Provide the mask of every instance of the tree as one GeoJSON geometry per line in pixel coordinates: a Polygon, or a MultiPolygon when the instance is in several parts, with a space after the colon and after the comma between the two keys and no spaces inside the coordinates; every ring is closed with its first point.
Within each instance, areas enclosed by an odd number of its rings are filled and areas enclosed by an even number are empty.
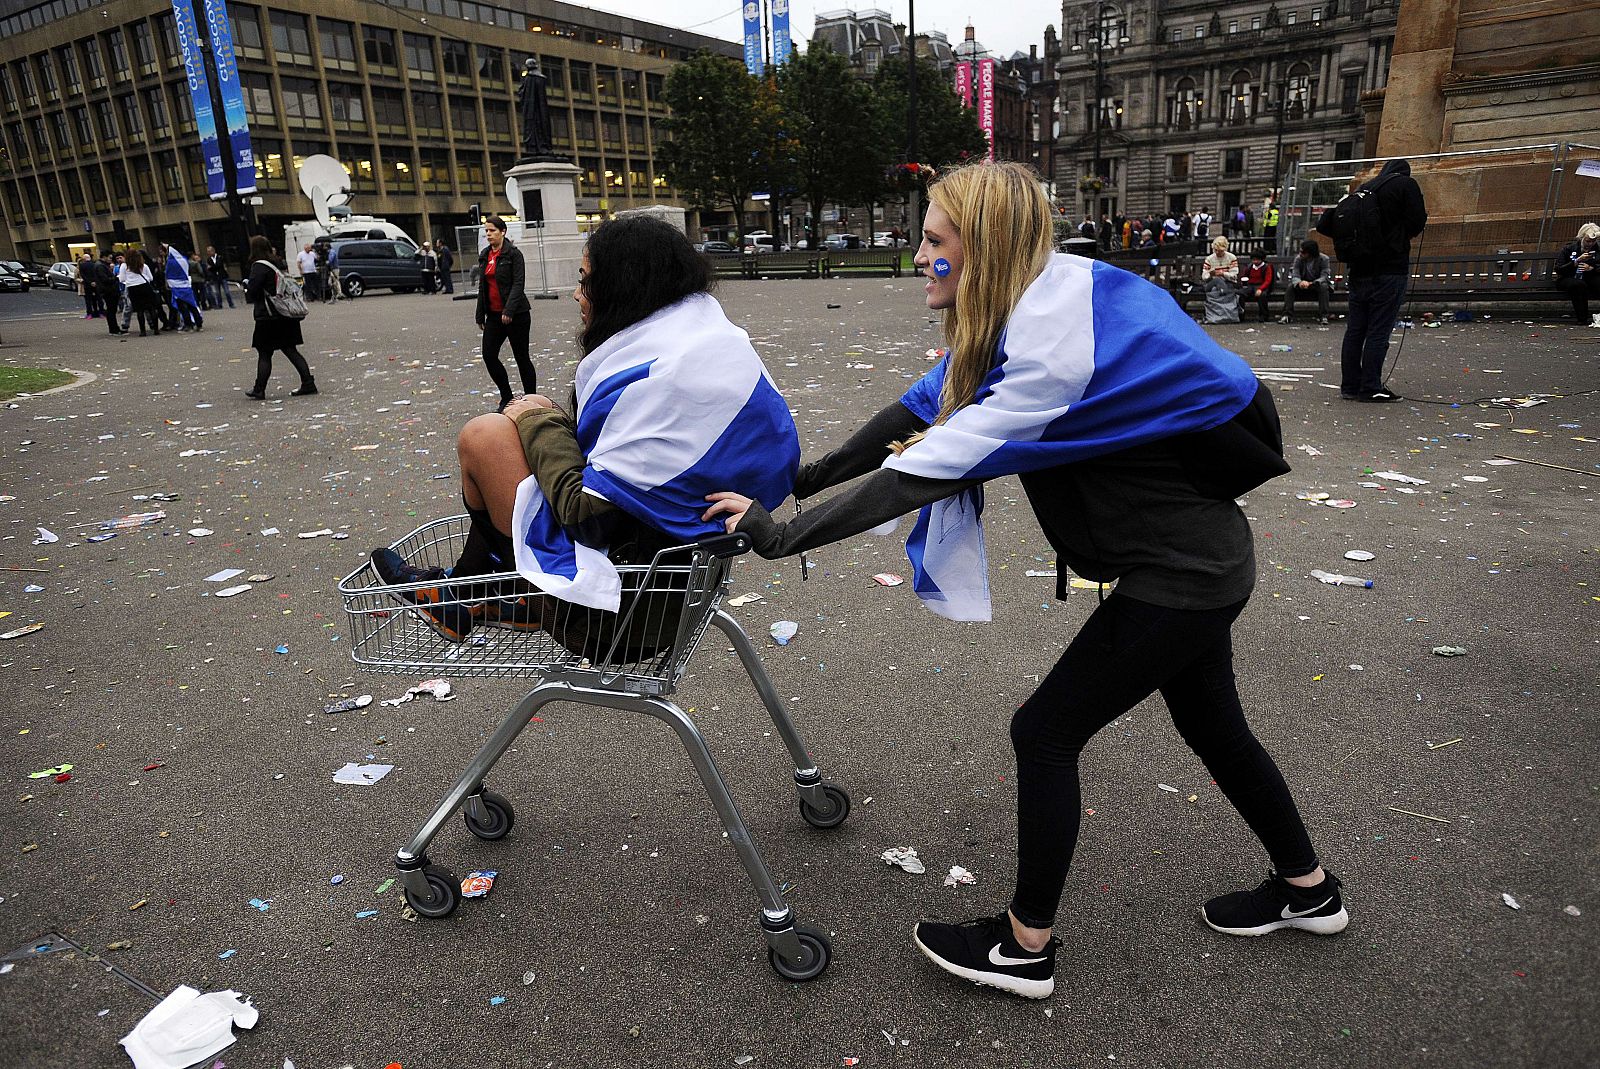
{"type": "Polygon", "coordinates": [[[872,173],[881,173],[886,160],[884,147],[872,128],[872,97],[868,87],[854,76],[849,61],[819,41],[804,53],[795,56],[778,71],[777,80],[786,163],[783,174],[806,200],[813,223],[813,241],[826,202],[845,203],[855,200],[864,187],[870,186],[872,173]]]}
{"type": "Polygon", "coordinates": [[[884,137],[891,139],[892,154],[895,161],[929,163],[942,170],[951,165],[987,155],[988,144],[978,123],[975,109],[965,107],[947,78],[931,60],[918,57],[917,98],[918,161],[907,159],[908,113],[908,68],[902,56],[883,61],[874,79],[875,120],[884,137]]]}
{"type": "Polygon", "coordinates": [[[665,100],[671,112],[662,125],[670,140],[658,147],[658,160],[667,180],[698,208],[705,209],[727,206],[733,213],[741,242],[744,234],[744,207],[753,192],[767,184],[778,113],[772,93],[736,60],[704,51],[673,69],[665,84],[665,100]]]}

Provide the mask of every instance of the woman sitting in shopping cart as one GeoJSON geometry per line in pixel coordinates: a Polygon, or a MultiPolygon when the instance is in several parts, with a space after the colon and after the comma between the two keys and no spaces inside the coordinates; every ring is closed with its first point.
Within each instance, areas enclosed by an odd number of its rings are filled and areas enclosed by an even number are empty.
{"type": "Polygon", "coordinates": [[[1348,923],[1336,878],[1322,869],[1283,777],[1247,725],[1235,686],[1230,632],[1255,583],[1252,535],[1234,497],[1287,470],[1272,401],[1242,359],[1221,349],[1158,288],[1110,264],[1051,254],[1052,212],[1037,175],[1018,163],[982,163],[954,170],[933,186],[916,265],[926,276],[926,304],[942,311],[948,354],[899,401],[880,412],[838,449],[801,469],[797,498],[864,475],[854,487],[782,524],[741,494],[718,493],[706,514],[751,537],[757,552],[772,559],[843,539],[920,509],[908,546],[917,592],[931,610],[954,620],[990,619],[981,518],[985,480],[1016,473],[1062,565],[1056,596],[1065,597],[1067,570],[1117,588],[1099,603],[1041,686],[1013,715],[1010,733],[1017,760],[1018,866],[1014,896],[1000,914],[960,924],[920,922],[914,942],[935,963],[954,975],[1033,998],[1053,992],[1056,914],[1080,828],[1079,754],[1092,736],[1159,689],[1179,731],[1264,845],[1276,869],[1260,887],[1212,898],[1201,907],[1204,921],[1219,932],[1251,936],[1291,927],[1331,935],[1348,923]]]}
{"type": "Polygon", "coordinates": [[[629,217],[605,222],[587,241],[574,294],[583,327],[571,414],[541,394],[517,398],[500,413],[479,415],[464,425],[458,440],[463,500],[472,522],[460,557],[451,569],[421,567],[389,549],[373,550],[373,568],[388,585],[434,583],[402,592],[438,633],[460,643],[480,624],[527,629],[549,628],[553,620],[550,600],[616,614],[625,593],[616,565],[649,564],[658,551],[722,532],[721,522],[701,518],[706,493],[732,486],[774,508],[789,495],[798,466],[799,444],[791,414],[743,330],[731,323],[711,293],[714,277],[709,264],[678,229],[656,220],[629,217]],[[527,597],[506,598],[503,585],[463,584],[462,579],[516,571],[527,597]]]}

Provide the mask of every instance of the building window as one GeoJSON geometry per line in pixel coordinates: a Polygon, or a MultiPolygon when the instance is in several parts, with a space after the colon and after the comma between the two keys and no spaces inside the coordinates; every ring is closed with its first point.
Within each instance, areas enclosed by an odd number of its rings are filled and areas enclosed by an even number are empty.
{"type": "Polygon", "coordinates": [[[1246,153],[1245,148],[1226,148],[1223,153],[1222,169],[1224,177],[1238,177],[1243,175],[1245,167],[1246,153]]]}
{"type": "Polygon", "coordinates": [[[31,68],[26,60],[19,60],[16,65],[16,69],[24,103],[27,107],[37,107],[39,102],[36,82],[31,68]]]}
{"type": "Polygon", "coordinates": [[[198,199],[202,190],[209,190],[204,164],[199,154],[195,152],[184,152],[182,156],[183,164],[186,171],[190,189],[195,191],[196,199],[198,199]]]}
{"type": "Polygon", "coordinates": [[[596,92],[601,103],[616,104],[618,99],[617,75],[615,69],[602,67],[597,69],[596,92]]]}
{"type": "Polygon", "coordinates": [[[284,167],[284,146],[281,141],[260,139],[253,136],[256,176],[256,184],[262,191],[287,190],[288,184],[284,167]]]}
{"type": "Polygon", "coordinates": [[[183,66],[183,58],[180,45],[177,39],[173,16],[167,12],[159,12],[154,17],[158,36],[161,42],[162,56],[169,68],[183,66]]]}
{"type": "Polygon", "coordinates": [[[116,145],[118,138],[118,132],[111,103],[105,100],[93,102],[102,145],[111,146],[116,145]]]}
{"type": "Polygon", "coordinates": [[[62,74],[68,93],[76,95],[82,92],[82,84],[80,72],[75,53],[71,45],[59,47],[56,52],[57,60],[62,70],[62,74]]]}
{"type": "Polygon", "coordinates": [[[141,20],[132,24],[131,31],[135,61],[141,74],[156,74],[156,62],[153,38],[148,22],[141,20]]]}
{"type": "Polygon", "coordinates": [[[142,117],[136,98],[131,95],[120,97],[123,125],[126,135],[130,138],[135,138],[143,135],[144,127],[142,117]]]}
{"type": "Polygon", "coordinates": [[[352,192],[376,192],[377,187],[373,148],[370,144],[353,143],[341,139],[339,159],[349,173],[352,192]]]}
{"type": "Polygon", "coordinates": [[[1334,143],[1333,150],[1333,158],[1337,161],[1349,160],[1354,158],[1354,143],[1351,141],[1339,141],[1334,143]]]}
{"type": "Polygon", "coordinates": [[[597,132],[595,116],[590,112],[582,111],[575,114],[575,144],[581,148],[594,148],[597,144],[597,132]]]}
{"type": "Polygon", "coordinates": [[[499,48],[477,44],[473,46],[476,56],[478,74],[485,87],[506,87],[504,51],[499,48]]]}
{"type": "Polygon", "coordinates": [[[602,113],[602,129],[604,144],[607,149],[621,150],[622,146],[621,125],[619,116],[614,113],[602,113]]]}
{"type": "Polygon", "coordinates": [[[30,131],[32,135],[34,145],[37,150],[37,156],[40,161],[47,160],[49,155],[49,145],[43,120],[38,117],[32,117],[28,121],[30,131]]]}
{"type": "Polygon", "coordinates": [[[413,195],[417,193],[416,178],[409,157],[403,150],[397,150],[398,155],[385,153],[380,168],[386,195],[413,195]]]}
{"type": "Polygon", "coordinates": [[[1122,99],[1116,95],[1113,86],[1106,85],[1101,88],[1098,123],[1100,128],[1121,129],[1123,122],[1124,108],[1122,99]]]}
{"type": "Polygon", "coordinates": [[[1295,11],[1290,11],[1286,14],[1285,19],[1286,25],[1292,26],[1296,24],[1298,13],[1295,11]]]}
{"type": "Polygon", "coordinates": [[[133,173],[137,189],[139,206],[148,208],[157,206],[158,202],[155,190],[155,184],[151,171],[148,167],[140,165],[143,161],[136,161],[133,173]]]}
{"type": "Polygon", "coordinates": [[[1200,120],[1200,92],[1193,78],[1186,77],[1179,80],[1175,87],[1171,102],[1169,117],[1169,125],[1180,130],[1186,130],[1198,127],[1200,120]]]}
{"type": "Polygon", "coordinates": [[[158,154],[156,161],[157,168],[161,175],[163,198],[166,203],[171,204],[182,203],[185,199],[182,179],[175,152],[165,151],[158,154]]]}
{"type": "Polygon", "coordinates": [[[1239,29],[1239,23],[1237,19],[1231,19],[1228,24],[1228,28],[1227,32],[1231,35],[1237,33],[1239,29]]]}
{"type": "Polygon", "coordinates": [[[366,130],[366,114],[362,86],[344,83],[328,82],[330,114],[331,119],[338,128],[346,130],[355,129],[366,130]]]}
{"type": "Polygon", "coordinates": [[[1262,16],[1253,16],[1251,19],[1250,29],[1254,31],[1262,29],[1262,16]]]}
{"type": "Polygon", "coordinates": [[[35,58],[39,73],[40,81],[47,103],[55,101],[59,96],[59,89],[52,64],[47,53],[40,53],[35,58]]]}
{"type": "Polygon", "coordinates": [[[317,82],[309,79],[281,77],[281,96],[286,124],[293,127],[320,129],[322,125],[322,111],[317,82]]]}
{"type": "Polygon", "coordinates": [[[369,69],[376,69],[381,73],[398,76],[397,54],[393,30],[371,26],[363,26],[363,50],[369,69]]]}
{"type": "Polygon", "coordinates": [[[473,65],[469,46],[466,42],[450,38],[441,38],[440,43],[442,68],[447,80],[453,84],[470,86],[472,81],[473,65]]]}
{"type": "Polygon", "coordinates": [[[541,68],[547,78],[547,88],[553,93],[566,93],[567,87],[566,62],[558,57],[544,56],[540,58],[541,68]]]}
{"type": "Polygon", "coordinates": [[[422,188],[425,193],[453,193],[451,157],[447,151],[432,149],[423,149],[420,153],[420,177],[422,188]]]}
{"type": "Polygon", "coordinates": [[[1175,44],[1183,40],[1181,27],[1174,27],[1172,30],[1172,40],[1175,44]]]}
{"type": "Polygon", "coordinates": [[[113,78],[120,80],[127,80],[130,75],[130,67],[122,34],[120,29],[114,29],[106,35],[107,52],[113,78]]]}
{"type": "Polygon", "coordinates": [[[456,177],[459,190],[463,196],[476,196],[482,193],[490,193],[481,153],[458,150],[457,157],[456,177]]]}
{"type": "Polygon", "coordinates": [[[67,170],[62,176],[69,204],[73,206],[75,211],[82,210],[88,203],[84,196],[81,182],[77,170],[67,170]]]}
{"type": "MultiPolygon", "coordinates": [[[[491,142],[509,142],[511,138],[511,122],[509,105],[503,102],[485,99],[483,103],[483,112],[484,128],[491,142]]],[[[558,115],[564,122],[566,115],[564,111],[552,112],[552,130],[558,115]]]]}
{"type": "Polygon", "coordinates": [[[60,153],[69,155],[73,154],[73,146],[66,114],[60,111],[51,113],[52,129],[56,146],[60,153]]]}
{"type": "Polygon", "coordinates": [[[246,107],[247,117],[252,124],[262,124],[276,127],[276,97],[272,89],[270,75],[251,71],[241,72],[240,81],[246,107]]]}
{"type": "Polygon", "coordinates": [[[1340,103],[1341,111],[1347,113],[1356,111],[1359,106],[1359,100],[1362,89],[1363,76],[1361,72],[1343,74],[1341,78],[1341,88],[1340,103]]]}
{"type": "Polygon", "coordinates": [[[1256,91],[1248,71],[1240,70],[1233,75],[1228,89],[1225,110],[1229,122],[1233,124],[1242,124],[1248,122],[1255,113],[1257,100],[1256,91]]]}
{"type": "Polygon", "coordinates": [[[1309,117],[1312,113],[1316,87],[1312,79],[1309,66],[1303,63],[1299,63],[1290,68],[1284,87],[1284,106],[1286,110],[1285,118],[1289,120],[1297,120],[1309,117]]]}
{"type": "Polygon", "coordinates": [[[85,64],[91,88],[99,89],[106,87],[106,77],[98,41],[91,37],[81,41],[85,64]]]}
{"type": "Polygon", "coordinates": [[[95,141],[87,107],[76,107],[71,110],[72,119],[78,142],[85,150],[94,148],[95,141]]]}
{"type": "Polygon", "coordinates": [[[1319,24],[1322,20],[1322,10],[1320,6],[1311,8],[1310,19],[1313,24],[1319,24]]]}
{"type": "Polygon", "coordinates": [[[272,43],[278,62],[307,66],[313,65],[313,57],[310,40],[309,20],[305,15],[273,10],[270,14],[272,43]]]}
{"type": "Polygon", "coordinates": [[[9,67],[0,64],[0,96],[3,96],[6,111],[19,111],[19,103],[9,67]]]}
{"type": "Polygon", "coordinates": [[[351,23],[320,17],[317,23],[320,49],[325,68],[353,72],[357,70],[354,27],[351,23]]]}
{"type": "Polygon", "coordinates": [[[126,166],[122,159],[110,159],[105,162],[108,187],[112,198],[112,202],[117,210],[131,210],[133,206],[132,193],[126,166]]]}
{"type": "Polygon", "coordinates": [[[1194,28],[1193,37],[1197,40],[1205,38],[1205,25],[1196,25],[1194,28]]]}
{"type": "Polygon", "coordinates": [[[186,81],[170,83],[168,87],[172,113],[179,133],[195,133],[195,121],[192,100],[186,81]]]}
{"type": "Polygon", "coordinates": [[[171,125],[165,99],[163,87],[159,86],[146,90],[145,97],[146,108],[149,114],[152,136],[157,139],[165,139],[171,136],[171,125]]]}
{"type": "Polygon", "coordinates": [[[470,98],[452,96],[449,101],[450,125],[455,136],[477,140],[479,126],[476,102],[470,98]]]}
{"type": "Polygon", "coordinates": [[[649,106],[664,107],[662,100],[664,93],[664,77],[656,73],[645,73],[645,89],[649,106]]]}
{"type": "Polygon", "coordinates": [[[570,69],[570,89],[574,97],[581,100],[591,99],[593,94],[593,68],[585,63],[574,62],[570,69]]]}
{"type": "Polygon", "coordinates": [[[257,59],[265,59],[266,55],[260,20],[259,10],[252,5],[237,3],[232,3],[228,9],[234,47],[236,54],[257,59]]]}
{"type": "Polygon", "coordinates": [[[623,70],[620,75],[623,101],[636,107],[642,103],[639,72],[630,70],[623,70]]]}
{"type": "Polygon", "coordinates": [[[626,120],[627,145],[633,155],[642,157],[646,152],[647,140],[645,122],[641,116],[629,115],[626,120]]]}
{"type": "Polygon", "coordinates": [[[410,131],[403,95],[399,90],[379,87],[371,88],[372,117],[378,134],[394,134],[409,137],[410,131]]]}
{"type": "Polygon", "coordinates": [[[419,133],[435,136],[442,136],[445,129],[441,94],[433,92],[412,91],[411,96],[414,123],[419,133]]]}
{"type": "Polygon", "coordinates": [[[421,35],[405,33],[403,39],[406,65],[411,78],[429,81],[435,81],[437,77],[431,39],[421,35]]]}

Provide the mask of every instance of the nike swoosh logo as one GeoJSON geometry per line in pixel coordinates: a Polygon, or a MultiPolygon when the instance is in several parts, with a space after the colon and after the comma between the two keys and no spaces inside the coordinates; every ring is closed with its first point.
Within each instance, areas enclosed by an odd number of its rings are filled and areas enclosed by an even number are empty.
{"type": "Polygon", "coordinates": [[[989,950],[988,959],[992,964],[1003,967],[1010,966],[1017,966],[1038,963],[1048,959],[1044,956],[1033,958],[1013,958],[1002,954],[1000,950],[1001,944],[997,943],[989,950]]]}
{"type": "Polygon", "coordinates": [[[1321,909],[1332,902],[1331,896],[1323,902],[1307,910],[1297,912],[1290,909],[1288,905],[1284,906],[1281,913],[1282,919],[1291,919],[1304,917],[1321,909]]]}

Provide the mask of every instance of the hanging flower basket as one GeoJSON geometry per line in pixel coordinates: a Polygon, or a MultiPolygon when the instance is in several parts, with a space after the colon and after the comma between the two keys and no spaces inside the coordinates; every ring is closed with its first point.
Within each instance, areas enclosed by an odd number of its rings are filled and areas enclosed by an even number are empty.
{"type": "Polygon", "coordinates": [[[1080,178],[1078,185],[1080,192],[1086,194],[1102,192],[1108,183],[1106,178],[1086,175],[1080,178]]]}

